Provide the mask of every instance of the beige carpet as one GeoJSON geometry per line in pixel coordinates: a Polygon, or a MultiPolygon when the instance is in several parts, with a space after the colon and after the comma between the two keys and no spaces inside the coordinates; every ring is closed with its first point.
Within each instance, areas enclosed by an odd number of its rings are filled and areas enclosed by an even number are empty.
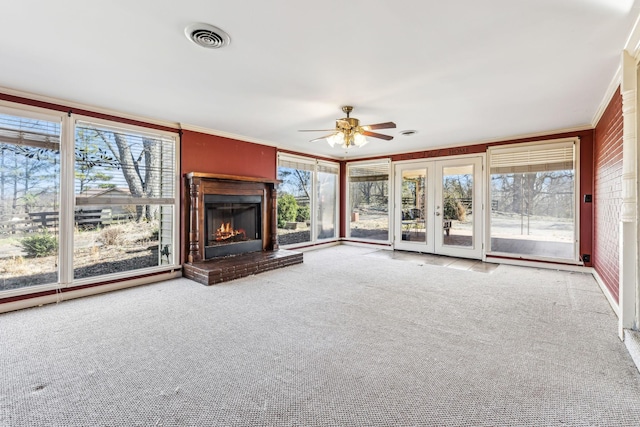
{"type": "Polygon", "coordinates": [[[591,275],[501,265],[490,273],[444,267],[421,262],[419,257],[389,257],[367,248],[341,246],[305,253],[304,264],[210,287],[182,279],[0,315],[0,426],[186,426],[190,425],[251,426],[429,426],[465,426],[640,425],[640,376],[616,333],[617,321],[591,275]]]}

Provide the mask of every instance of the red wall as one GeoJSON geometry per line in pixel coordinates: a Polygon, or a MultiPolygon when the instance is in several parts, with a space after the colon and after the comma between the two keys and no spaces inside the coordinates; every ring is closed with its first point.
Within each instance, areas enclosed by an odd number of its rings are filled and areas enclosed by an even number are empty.
{"type": "Polygon", "coordinates": [[[595,129],[594,160],[594,223],[593,232],[594,242],[593,265],[598,274],[615,299],[619,301],[619,225],[621,217],[622,199],[622,166],[623,152],[622,148],[623,132],[622,98],[619,89],[613,97],[595,129]]]}
{"type": "Polygon", "coordinates": [[[181,145],[181,174],[192,172],[200,172],[247,176],[272,179],[276,179],[277,172],[276,168],[277,156],[277,151],[275,147],[251,143],[233,139],[186,130],[182,132],[181,145]]]}
{"type": "MultiPolygon", "coordinates": [[[[400,154],[392,156],[392,161],[396,161],[427,158],[432,158],[458,155],[484,153],[488,147],[509,144],[540,141],[578,137],[580,141],[580,180],[578,194],[580,198],[579,216],[580,222],[580,243],[579,254],[592,254],[592,232],[593,210],[592,204],[584,202],[584,194],[593,194],[593,171],[594,165],[593,160],[594,130],[585,130],[581,131],[526,138],[480,144],[400,154]]],[[[592,262],[584,262],[585,266],[592,266],[592,262]]]]}

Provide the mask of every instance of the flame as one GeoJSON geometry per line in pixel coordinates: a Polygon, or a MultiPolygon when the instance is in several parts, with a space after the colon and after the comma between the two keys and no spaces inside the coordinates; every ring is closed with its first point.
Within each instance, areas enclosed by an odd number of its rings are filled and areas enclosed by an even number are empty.
{"type": "Polygon", "coordinates": [[[246,234],[245,230],[241,229],[236,230],[231,227],[231,223],[222,223],[220,227],[216,229],[215,236],[215,241],[220,241],[225,240],[241,235],[246,239],[246,234]]]}

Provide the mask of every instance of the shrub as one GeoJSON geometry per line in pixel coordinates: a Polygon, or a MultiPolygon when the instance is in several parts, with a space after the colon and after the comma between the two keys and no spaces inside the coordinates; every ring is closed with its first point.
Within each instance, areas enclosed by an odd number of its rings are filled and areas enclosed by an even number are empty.
{"type": "Polygon", "coordinates": [[[103,229],[100,233],[98,240],[102,242],[104,245],[111,246],[115,245],[120,243],[121,237],[124,233],[123,228],[110,226],[103,229]]]}
{"type": "Polygon", "coordinates": [[[444,219],[457,219],[458,215],[457,209],[456,206],[456,202],[453,198],[447,197],[444,199],[443,210],[443,215],[444,219]]]}
{"type": "Polygon", "coordinates": [[[450,219],[457,220],[461,222],[466,222],[466,217],[467,211],[464,205],[460,201],[453,198],[445,198],[444,202],[443,211],[444,219],[450,219]]]}
{"type": "Polygon", "coordinates": [[[296,217],[296,221],[299,222],[305,222],[310,220],[310,206],[308,205],[299,205],[296,217]]]}
{"type": "Polygon", "coordinates": [[[44,233],[24,238],[21,242],[21,246],[26,252],[28,257],[43,257],[55,254],[57,252],[58,244],[57,238],[46,232],[44,233]]]}
{"type": "Polygon", "coordinates": [[[283,228],[287,222],[295,221],[297,215],[298,209],[298,205],[293,195],[289,194],[283,194],[277,201],[277,222],[279,228],[283,228]]]}
{"type": "Polygon", "coordinates": [[[464,205],[459,201],[458,200],[456,207],[457,219],[461,222],[466,222],[466,209],[464,205]]]}
{"type": "Polygon", "coordinates": [[[21,256],[13,257],[6,259],[3,266],[4,268],[0,267],[0,273],[4,272],[10,275],[10,276],[23,275],[27,274],[29,271],[29,265],[23,260],[25,259],[21,256]]]}

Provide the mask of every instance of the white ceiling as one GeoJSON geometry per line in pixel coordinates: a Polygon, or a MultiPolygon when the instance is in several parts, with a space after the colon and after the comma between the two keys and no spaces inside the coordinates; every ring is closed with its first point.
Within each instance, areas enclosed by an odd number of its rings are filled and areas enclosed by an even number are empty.
{"type": "Polygon", "coordinates": [[[98,2],[83,0],[20,0],[3,5],[0,15],[0,86],[6,88],[213,131],[296,151],[340,158],[365,157],[485,141],[570,128],[590,126],[618,68],[620,56],[638,14],[640,0],[435,0],[326,0],[310,2],[291,0],[179,0],[113,0],[98,2]],[[330,129],[343,114],[340,106],[355,105],[353,114],[362,124],[395,121],[399,127],[378,132],[395,136],[394,141],[373,140],[365,147],[345,151],[322,142],[307,142],[322,133],[300,133],[298,129],[330,129]],[[231,35],[231,45],[222,49],[205,49],[190,43],[184,35],[184,28],[195,21],[216,25],[231,35]],[[414,137],[401,136],[400,130],[418,130],[414,137]]]}

